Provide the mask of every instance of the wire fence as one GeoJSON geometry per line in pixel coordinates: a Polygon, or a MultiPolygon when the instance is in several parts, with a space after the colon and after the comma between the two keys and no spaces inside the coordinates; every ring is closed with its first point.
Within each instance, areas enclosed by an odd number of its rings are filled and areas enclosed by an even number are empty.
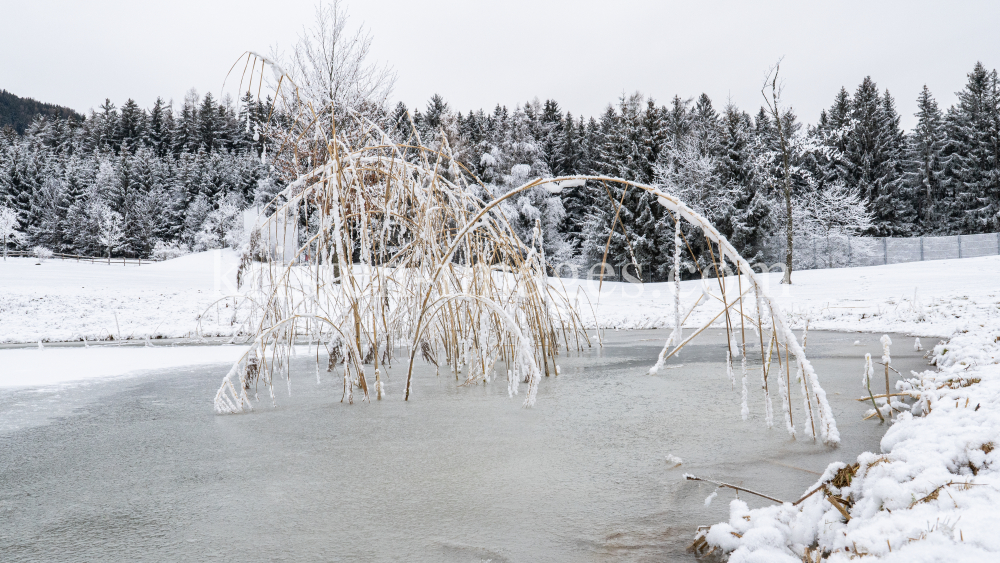
{"type": "MultiPolygon", "coordinates": [[[[793,241],[793,267],[797,270],[872,266],[912,262],[1000,255],[1000,233],[926,237],[898,237],[796,236],[793,241]]],[[[648,264],[639,264],[638,269],[630,262],[602,264],[598,262],[585,265],[561,264],[554,267],[556,275],[562,277],[640,283],[672,280],[672,274],[667,278],[661,279],[648,264]]],[[[783,236],[774,236],[765,250],[765,262],[752,264],[763,271],[784,271],[786,240],[783,236]]],[[[689,263],[684,280],[695,274],[694,266],[689,263]]]]}
{"type": "MultiPolygon", "coordinates": [[[[842,236],[820,237],[796,237],[793,243],[794,267],[798,269],[813,269],[869,266],[935,260],[968,258],[984,256],[1000,255],[1000,233],[925,237],[850,237],[842,236]]],[[[783,261],[785,247],[784,240],[778,239],[769,255],[776,261],[783,261]]]]}

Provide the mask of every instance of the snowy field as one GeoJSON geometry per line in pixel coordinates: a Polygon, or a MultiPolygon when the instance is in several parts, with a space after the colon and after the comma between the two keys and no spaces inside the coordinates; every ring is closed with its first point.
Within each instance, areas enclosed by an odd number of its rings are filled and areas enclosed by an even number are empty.
{"type": "MultiPolygon", "coordinates": [[[[778,285],[779,274],[769,274],[770,290],[797,327],[848,331],[891,332],[922,336],[939,370],[901,375],[896,391],[909,395],[914,413],[902,412],[888,430],[878,451],[832,466],[803,502],[751,510],[740,500],[732,501],[730,521],[713,526],[704,536],[704,550],[730,554],[730,561],[814,561],[823,556],[831,561],[876,557],[891,561],[992,561],[1000,554],[1000,427],[1000,256],[858,268],[795,272],[792,287],[778,285]]],[[[122,374],[153,364],[157,367],[233,361],[236,346],[155,347],[158,338],[232,335],[232,310],[228,302],[212,303],[234,292],[236,256],[228,252],[209,252],[142,267],[51,261],[38,265],[32,259],[12,259],[0,264],[0,344],[30,343],[32,348],[0,349],[0,386],[38,386],[64,380],[59,374],[93,377],[122,374]],[[36,342],[81,341],[103,341],[100,346],[38,349],[36,342]],[[112,342],[149,337],[153,346],[107,346],[112,342]]],[[[606,328],[635,329],[672,326],[672,285],[604,283],[599,293],[595,281],[562,280],[571,296],[580,295],[583,318],[606,328]]],[[[717,280],[683,282],[681,288],[684,311],[707,291],[708,299],[689,316],[685,327],[698,327],[721,311],[717,280]]],[[[860,398],[862,360],[859,356],[858,373],[860,398]]],[[[731,291],[737,279],[727,279],[731,291]]],[[[893,346],[913,346],[913,340],[893,346]]]]}
{"type": "MultiPolygon", "coordinates": [[[[193,254],[165,262],[131,265],[49,260],[39,265],[33,258],[9,258],[0,265],[0,343],[32,343],[42,340],[46,342],[113,340],[185,337],[194,336],[198,318],[215,299],[235,292],[236,254],[227,250],[193,254]]],[[[206,327],[206,333],[230,332],[213,317],[213,325],[206,327]]]]}
{"type": "MultiPolygon", "coordinates": [[[[841,331],[894,332],[933,337],[948,337],[965,328],[1000,316],[997,306],[1000,301],[1000,256],[920,262],[868,267],[794,271],[792,286],[780,285],[780,273],[767,274],[765,289],[776,299],[796,328],[803,328],[808,320],[810,328],[841,331]]],[[[597,308],[596,316],[602,327],[629,329],[669,327],[673,324],[672,283],[636,284],[604,282],[598,299],[598,283],[584,280],[565,280],[566,288],[572,296],[578,287],[585,291],[597,308]]],[[[684,327],[698,327],[721,311],[721,303],[710,297],[711,302],[697,307],[686,322],[684,327]]],[[[686,281],[681,284],[682,310],[687,311],[701,293],[701,281],[686,281]]],[[[714,295],[720,295],[718,280],[708,279],[704,285],[714,295]]],[[[730,300],[735,298],[737,285],[735,278],[726,278],[730,300]]],[[[594,319],[587,304],[580,306],[585,320],[594,319]]]]}
{"type": "MultiPolygon", "coordinates": [[[[33,258],[12,258],[0,264],[0,344],[54,342],[198,337],[201,314],[200,336],[231,336],[233,329],[231,302],[212,303],[236,292],[237,255],[227,250],[199,253],[160,263],[138,266],[50,260],[38,266],[33,258]]],[[[947,337],[971,324],[981,324],[998,315],[1000,256],[855,268],[794,272],[792,287],[779,285],[780,273],[768,274],[768,290],[800,329],[808,319],[811,328],[871,332],[900,332],[922,336],[947,337]]],[[[672,283],[637,284],[566,279],[552,283],[563,284],[572,298],[582,291],[580,310],[585,321],[609,328],[632,329],[672,327],[672,283]]],[[[698,327],[722,309],[711,297],[689,316],[684,326],[698,327]]],[[[702,293],[702,281],[681,282],[682,308],[686,311],[702,293]]],[[[717,280],[708,280],[704,285],[714,295],[720,294],[717,280]]],[[[735,278],[727,278],[730,293],[737,286],[735,278]]]]}

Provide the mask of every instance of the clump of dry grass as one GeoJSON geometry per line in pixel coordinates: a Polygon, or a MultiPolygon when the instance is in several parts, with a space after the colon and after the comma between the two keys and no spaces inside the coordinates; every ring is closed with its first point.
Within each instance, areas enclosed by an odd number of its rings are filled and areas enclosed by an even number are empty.
{"type": "MultiPolygon", "coordinates": [[[[528,385],[524,406],[533,405],[541,374],[554,375],[559,352],[591,345],[574,303],[549,278],[541,230],[537,225],[530,240],[520,240],[502,211],[501,202],[540,185],[556,194],[565,186],[617,183],[652,194],[675,221],[675,246],[695,255],[679,223],[684,220],[701,230],[711,257],[711,269],[701,275],[718,280],[723,309],[710,323],[724,315],[729,343],[741,336],[740,351],[730,349],[729,360],[747,351],[745,323],[749,321],[759,335],[768,426],[772,426],[772,406],[768,393],[771,350],[776,351],[780,396],[788,430],[793,436],[790,367],[795,362],[806,405],[809,434],[835,445],[840,437],[821,385],[788,323],[749,264],[707,220],[673,196],[651,186],[610,177],[576,176],[533,180],[496,198],[454,159],[445,137],[439,150],[423,146],[418,136],[399,144],[361,113],[314,108],[294,95],[298,88],[277,66],[279,101],[285,104],[282,121],[291,125],[269,133],[281,143],[277,151],[297,172],[305,161],[310,166],[267,207],[273,212],[251,232],[238,278],[249,287],[244,301],[251,305],[245,332],[254,335],[252,345],[224,379],[214,401],[217,412],[239,412],[250,408],[248,378],[263,382],[273,398],[273,376],[283,371],[290,389],[289,361],[297,341],[315,342],[329,352],[331,370],[341,369],[345,401],[352,402],[355,388],[369,401],[368,364],[379,374],[381,364],[391,363],[400,349],[408,358],[404,399],[411,397],[414,362],[418,356],[440,368],[447,365],[465,385],[506,377],[509,395],[517,394],[520,382],[528,385]],[[273,249],[288,222],[308,218],[309,234],[291,255],[275,256],[273,249]],[[744,311],[744,298],[752,291],[755,317],[744,311]],[[771,333],[765,358],[764,331],[769,320],[771,333]],[[736,287],[726,287],[726,276],[732,275],[735,266],[736,287]]],[[[679,325],[651,373],[709,325],[681,342],[679,325]]],[[[681,325],[680,302],[675,299],[675,320],[681,325]]]]}
{"type": "MultiPolygon", "coordinates": [[[[321,163],[289,185],[272,203],[273,213],[253,230],[238,277],[247,287],[251,309],[248,332],[255,335],[252,345],[225,379],[216,396],[216,411],[237,412],[250,408],[247,382],[256,375],[273,395],[273,376],[283,371],[288,380],[288,362],[296,342],[315,342],[327,348],[330,369],[340,369],[344,380],[344,400],[352,401],[356,389],[369,401],[369,365],[377,372],[403,348],[408,356],[405,399],[412,393],[413,364],[417,355],[438,366],[439,359],[467,383],[488,382],[499,376],[507,379],[510,395],[516,394],[520,383],[528,383],[525,405],[534,404],[540,374],[554,374],[557,354],[563,349],[590,344],[582,322],[566,296],[550,283],[539,228],[531,241],[521,241],[497,204],[501,200],[483,201],[480,190],[449,152],[395,143],[374,124],[356,116],[346,128],[331,120],[325,127],[315,120],[308,124],[325,146],[326,154],[311,153],[310,160],[321,163]],[[286,227],[279,222],[295,221],[306,216],[314,226],[292,256],[276,256],[272,251],[286,227]],[[337,134],[338,126],[350,134],[337,134]]],[[[514,192],[533,188],[540,180],[514,192]]]]}

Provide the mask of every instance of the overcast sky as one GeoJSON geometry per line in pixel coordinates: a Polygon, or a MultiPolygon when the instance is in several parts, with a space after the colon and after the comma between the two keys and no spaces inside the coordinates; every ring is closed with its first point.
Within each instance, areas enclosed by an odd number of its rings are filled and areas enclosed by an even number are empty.
{"type": "MultiPolygon", "coordinates": [[[[705,91],[720,109],[728,99],[751,113],[761,105],[760,86],[769,66],[783,56],[784,99],[804,121],[815,122],[821,108],[828,107],[841,85],[852,92],[867,74],[895,96],[905,128],[914,124],[915,97],[926,83],[944,108],[951,105],[977,59],[991,69],[1000,67],[1000,1],[862,1],[856,2],[750,1],[584,1],[518,0],[499,2],[444,0],[354,0],[347,3],[354,24],[363,24],[372,32],[374,57],[391,65],[398,74],[394,99],[422,107],[433,93],[441,93],[454,109],[492,108],[497,102],[511,107],[534,97],[556,99],[564,110],[595,116],[623,93],[640,91],[666,104],[675,94],[687,99],[705,91]]],[[[174,0],[170,2],[0,0],[0,89],[87,112],[108,97],[119,107],[129,96],[148,108],[158,95],[180,101],[189,88],[218,95],[227,70],[246,48],[269,53],[273,45],[287,50],[313,14],[314,0],[240,1],[174,0]]]]}

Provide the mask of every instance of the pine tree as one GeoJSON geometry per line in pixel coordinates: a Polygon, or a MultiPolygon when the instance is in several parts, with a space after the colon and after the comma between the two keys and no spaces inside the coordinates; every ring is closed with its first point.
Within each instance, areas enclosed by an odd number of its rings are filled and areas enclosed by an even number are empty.
{"type": "Polygon", "coordinates": [[[440,130],[446,123],[447,116],[451,113],[451,109],[442,96],[438,94],[434,94],[429,101],[427,105],[426,111],[422,114],[417,126],[420,131],[422,141],[426,146],[433,147],[440,141],[440,130]]]}
{"type": "Polygon", "coordinates": [[[220,147],[220,138],[222,131],[223,125],[219,117],[219,110],[210,91],[203,99],[197,113],[198,129],[199,134],[198,138],[199,145],[204,148],[206,152],[212,152],[220,147]]]}
{"type": "Polygon", "coordinates": [[[58,252],[65,249],[64,233],[61,228],[68,209],[67,197],[65,184],[58,176],[57,172],[51,171],[43,181],[41,186],[31,194],[31,207],[30,214],[32,218],[28,232],[32,245],[40,245],[58,252]]]}
{"type": "Polygon", "coordinates": [[[193,152],[197,150],[201,140],[199,133],[198,117],[198,108],[199,96],[195,90],[191,88],[185,96],[180,114],[174,121],[174,126],[171,132],[174,154],[178,155],[183,152],[193,152]]]}
{"type": "Polygon", "coordinates": [[[646,156],[646,161],[642,163],[643,175],[650,183],[655,175],[655,167],[661,153],[666,147],[668,138],[667,123],[667,117],[668,110],[664,107],[658,107],[653,99],[649,98],[646,103],[646,107],[642,117],[643,137],[645,145],[643,152],[646,156]]]}
{"type": "Polygon", "coordinates": [[[918,120],[913,132],[907,139],[905,161],[906,181],[914,196],[915,210],[918,220],[918,231],[923,234],[928,234],[942,232],[943,225],[940,217],[944,210],[938,208],[944,195],[944,152],[947,140],[943,115],[926,84],[917,99],[918,109],[915,115],[918,120]]]}
{"type": "Polygon", "coordinates": [[[725,109],[721,120],[720,137],[721,156],[719,170],[720,180],[732,205],[731,215],[721,227],[723,233],[740,254],[752,264],[764,261],[766,244],[774,228],[770,205],[765,188],[755,173],[756,141],[750,116],[729,103],[725,109]]]}
{"type": "Polygon", "coordinates": [[[960,232],[976,233],[1000,230],[1000,95],[996,70],[988,72],[982,63],[977,62],[964,89],[958,93],[959,103],[950,109],[947,116],[949,143],[947,151],[949,160],[947,170],[948,181],[954,194],[953,213],[954,228],[960,232]]]}
{"type": "Polygon", "coordinates": [[[104,103],[99,107],[100,113],[92,113],[90,121],[94,123],[96,138],[97,141],[96,146],[100,148],[109,148],[116,151],[120,146],[119,129],[119,116],[115,105],[107,98],[104,103]]]}
{"type": "Polygon", "coordinates": [[[559,148],[566,134],[566,125],[563,121],[561,111],[557,102],[550,99],[545,102],[539,120],[539,138],[541,157],[549,171],[556,176],[561,175],[559,163],[560,159],[559,148]]]}
{"type": "Polygon", "coordinates": [[[583,133],[582,122],[578,125],[571,112],[567,112],[562,122],[562,131],[554,150],[555,158],[550,167],[554,176],[578,174],[582,173],[583,133]]]}
{"type": "Polygon", "coordinates": [[[895,108],[895,103],[887,89],[881,99],[881,110],[878,114],[879,123],[878,136],[878,152],[880,159],[878,165],[875,169],[877,188],[875,198],[869,202],[869,209],[873,215],[873,231],[883,236],[908,236],[912,234],[914,217],[912,192],[904,181],[905,137],[899,126],[900,118],[895,108]]]}
{"type": "Polygon", "coordinates": [[[899,118],[890,95],[881,96],[872,78],[867,76],[858,88],[851,102],[851,128],[847,135],[843,156],[843,166],[838,175],[847,189],[857,189],[868,207],[874,215],[872,226],[866,234],[877,236],[905,236],[911,232],[912,220],[906,195],[902,193],[902,166],[903,136],[899,128],[899,118]]]}
{"type": "Polygon", "coordinates": [[[116,139],[120,143],[119,149],[129,152],[134,152],[142,143],[147,134],[146,114],[138,105],[131,97],[121,108],[120,116],[117,126],[116,139]]]}
{"type": "Polygon", "coordinates": [[[851,111],[852,103],[850,96],[846,89],[842,87],[829,110],[822,111],[818,125],[809,132],[809,136],[822,146],[827,147],[827,150],[813,152],[808,162],[805,164],[821,186],[838,183],[846,183],[845,179],[849,164],[844,159],[847,149],[848,139],[854,128],[851,111]]]}
{"type": "MultiPolygon", "coordinates": [[[[589,187],[594,204],[585,222],[583,237],[584,259],[590,262],[605,261],[616,266],[630,264],[632,268],[645,266],[647,272],[658,254],[656,231],[656,216],[652,206],[655,202],[648,192],[616,183],[601,182],[589,187]]],[[[594,166],[598,174],[646,183],[651,181],[645,168],[649,160],[648,152],[651,145],[643,120],[644,97],[637,93],[627,97],[623,96],[619,99],[618,110],[609,105],[600,122],[600,145],[596,147],[594,166]]]]}
{"type": "Polygon", "coordinates": [[[169,136],[169,127],[167,121],[167,117],[169,109],[161,97],[157,97],[156,101],[152,109],[149,113],[149,122],[146,131],[146,138],[145,143],[152,148],[157,157],[161,158],[167,154],[170,143],[169,136]]]}

